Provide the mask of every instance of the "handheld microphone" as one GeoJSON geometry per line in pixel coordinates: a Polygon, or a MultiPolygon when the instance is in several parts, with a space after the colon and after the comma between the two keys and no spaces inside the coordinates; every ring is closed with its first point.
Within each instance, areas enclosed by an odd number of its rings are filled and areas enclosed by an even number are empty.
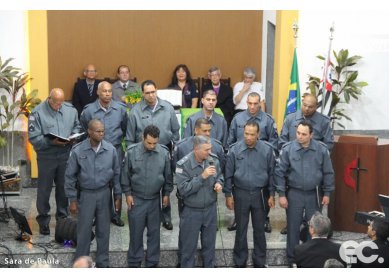
{"type": "Polygon", "coordinates": [[[209,164],[209,166],[214,166],[215,163],[213,158],[210,156],[208,156],[207,160],[209,164]]]}

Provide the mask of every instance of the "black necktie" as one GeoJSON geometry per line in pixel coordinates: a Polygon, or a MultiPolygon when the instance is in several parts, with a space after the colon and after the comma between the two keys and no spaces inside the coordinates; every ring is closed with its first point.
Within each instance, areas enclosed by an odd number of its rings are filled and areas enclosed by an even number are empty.
{"type": "Polygon", "coordinates": [[[123,89],[126,90],[126,84],[123,84],[123,89]]]}
{"type": "Polygon", "coordinates": [[[88,84],[89,95],[91,98],[93,91],[93,84],[88,84]]]}

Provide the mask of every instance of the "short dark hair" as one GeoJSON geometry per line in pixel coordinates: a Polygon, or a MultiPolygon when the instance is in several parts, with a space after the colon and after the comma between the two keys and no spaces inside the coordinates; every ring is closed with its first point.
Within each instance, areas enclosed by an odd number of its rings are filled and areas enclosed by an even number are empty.
{"type": "Polygon", "coordinates": [[[125,68],[127,68],[130,73],[130,69],[129,66],[125,65],[119,65],[117,69],[117,73],[119,74],[120,73],[120,69],[125,68]]]}
{"type": "Polygon", "coordinates": [[[248,126],[256,127],[257,131],[258,134],[260,132],[260,128],[258,123],[255,121],[247,121],[244,127],[245,129],[247,125],[248,126]]]}
{"type": "Polygon", "coordinates": [[[153,125],[149,125],[144,129],[143,134],[144,139],[146,139],[148,135],[154,138],[159,138],[160,132],[159,128],[157,126],[153,125]]]}
{"type": "Polygon", "coordinates": [[[202,98],[204,98],[208,95],[212,95],[217,96],[215,91],[212,89],[207,89],[209,90],[205,90],[203,93],[202,98]]]}
{"type": "Polygon", "coordinates": [[[142,92],[144,92],[144,88],[147,84],[147,86],[149,85],[153,85],[156,89],[156,85],[154,81],[150,80],[144,80],[146,81],[142,82],[141,86],[142,92]]]}
{"type": "Polygon", "coordinates": [[[258,97],[259,99],[259,101],[261,101],[261,97],[259,93],[257,92],[250,92],[248,95],[248,97],[258,97]]]}
{"type": "Polygon", "coordinates": [[[104,124],[101,120],[97,119],[93,119],[89,121],[88,125],[88,129],[93,131],[94,130],[93,127],[97,124],[99,124],[103,126],[104,128],[104,124]]]}
{"type": "Polygon", "coordinates": [[[375,218],[372,222],[372,229],[376,232],[376,236],[378,240],[382,241],[386,241],[389,235],[389,224],[386,222],[380,219],[375,218]]]}
{"type": "Polygon", "coordinates": [[[313,128],[310,122],[305,120],[301,122],[300,122],[297,127],[301,125],[304,126],[308,127],[309,129],[309,133],[312,134],[313,130],[313,128]]]}
{"type": "Polygon", "coordinates": [[[204,124],[211,125],[210,121],[204,118],[200,118],[196,120],[195,125],[194,127],[196,128],[200,128],[202,124],[204,124]]]}

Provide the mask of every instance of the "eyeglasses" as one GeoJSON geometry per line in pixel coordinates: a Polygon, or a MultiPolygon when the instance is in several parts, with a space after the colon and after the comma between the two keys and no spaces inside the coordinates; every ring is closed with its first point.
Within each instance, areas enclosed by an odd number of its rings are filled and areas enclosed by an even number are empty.
{"type": "Polygon", "coordinates": [[[86,73],[95,73],[98,71],[94,70],[85,70],[86,73]]]}

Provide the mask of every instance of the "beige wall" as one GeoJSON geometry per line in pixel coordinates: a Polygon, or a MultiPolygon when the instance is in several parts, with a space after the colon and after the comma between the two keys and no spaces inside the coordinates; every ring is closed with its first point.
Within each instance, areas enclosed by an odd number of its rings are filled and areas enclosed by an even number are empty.
{"type": "Polygon", "coordinates": [[[116,67],[121,64],[129,64],[132,75],[137,77],[139,83],[146,79],[154,79],[159,87],[164,88],[169,84],[174,67],[181,62],[188,65],[193,77],[205,77],[209,66],[216,65],[221,68],[224,76],[232,77],[232,84],[241,80],[243,68],[247,66],[253,66],[257,71],[257,76],[261,76],[262,22],[262,11],[47,11],[48,31],[49,86],[64,88],[67,100],[71,98],[73,85],[77,77],[81,77],[83,68],[86,64],[91,63],[95,64],[99,72],[99,77],[116,77],[116,67]]]}

